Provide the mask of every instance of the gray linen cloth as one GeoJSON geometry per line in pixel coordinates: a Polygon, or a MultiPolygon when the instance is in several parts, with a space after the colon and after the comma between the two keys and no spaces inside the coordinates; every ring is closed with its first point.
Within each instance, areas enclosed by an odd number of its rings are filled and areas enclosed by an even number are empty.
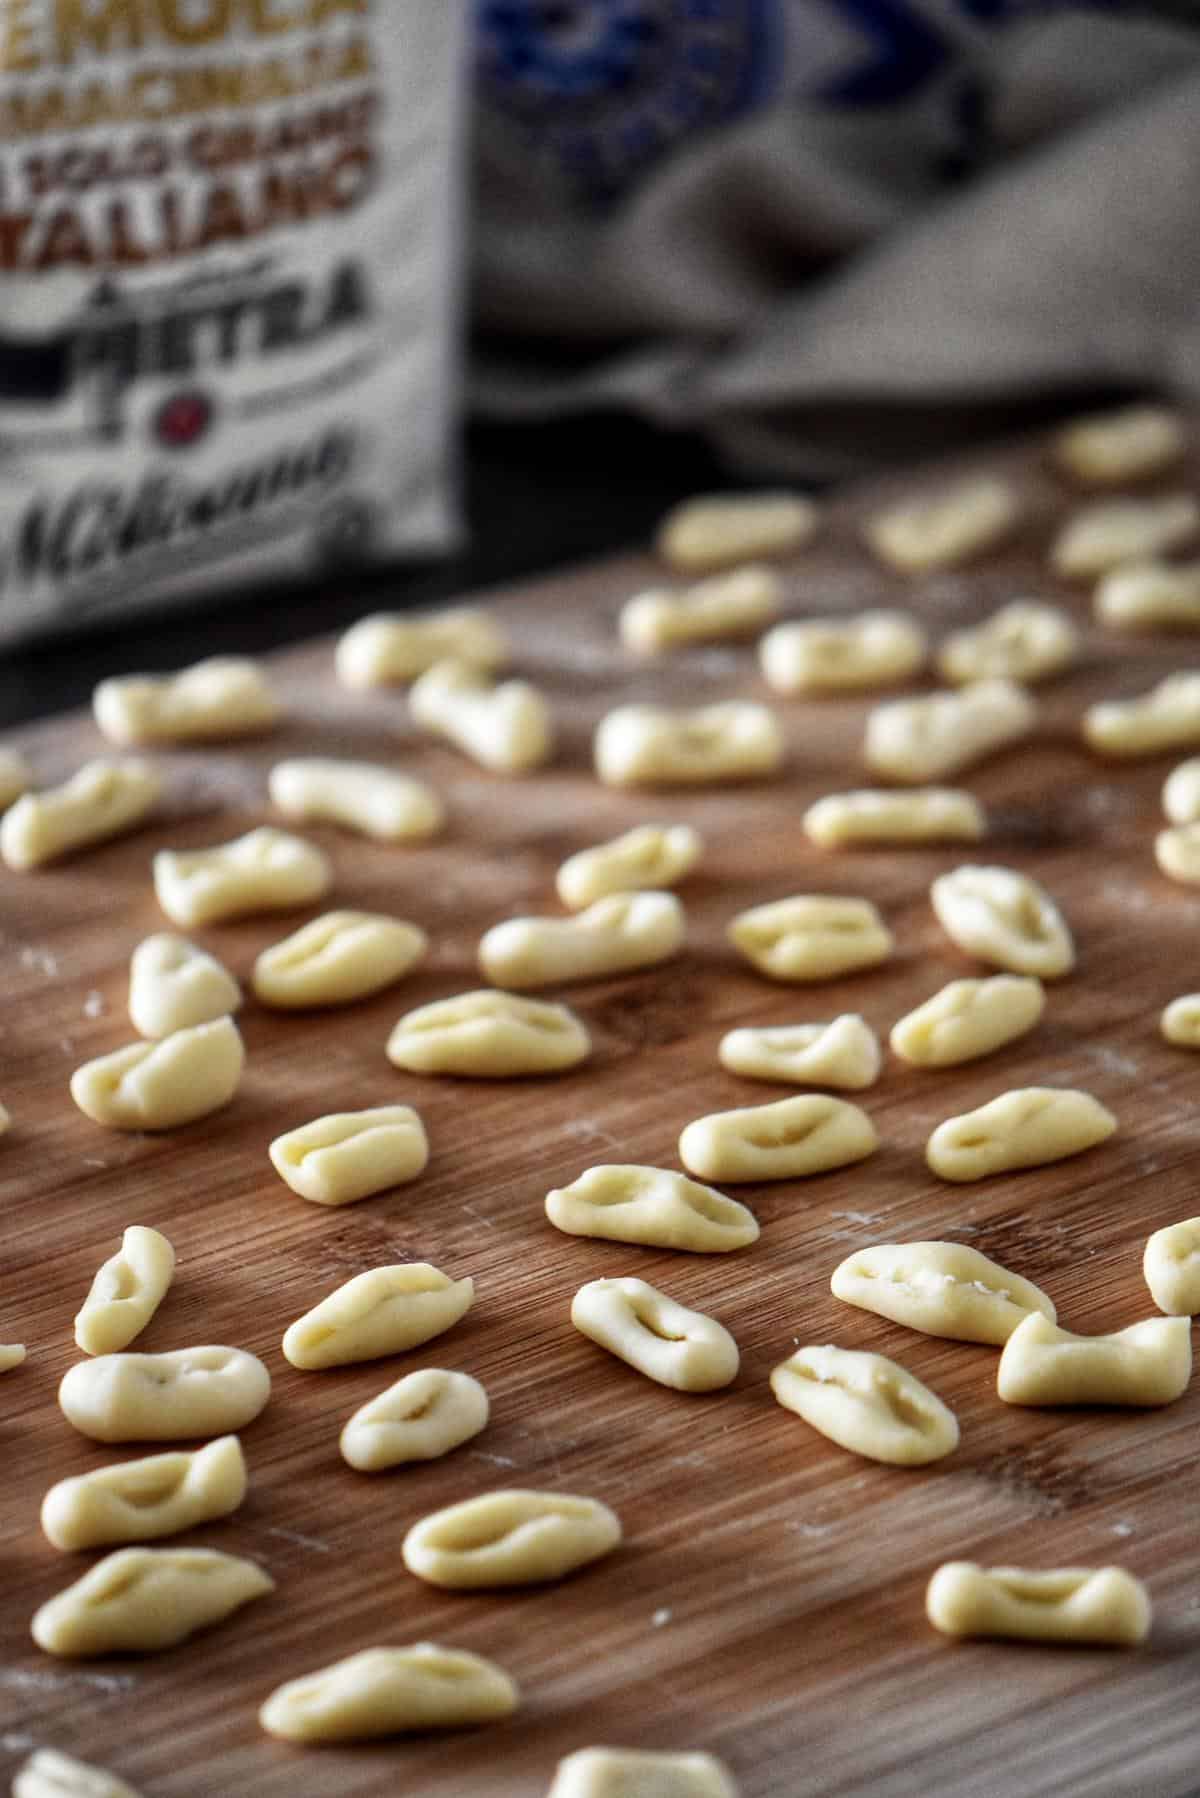
{"type": "MultiPolygon", "coordinates": [[[[855,103],[793,90],[690,135],[599,196],[574,179],[543,123],[489,90],[485,68],[476,116],[472,234],[476,340],[470,379],[471,402],[485,416],[534,419],[592,407],[626,408],[668,426],[702,428],[734,464],[798,476],[833,476],[972,440],[1020,419],[1022,406],[1149,390],[1200,401],[1200,29],[1200,5],[1145,10],[1068,7],[957,33],[953,51],[923,85],[855,103]]],[[[939,0],[977,14],[1006,12],[1005,0],[939,0]]],[[[858,14],[882,0],[839,0],[858,14]]]]}

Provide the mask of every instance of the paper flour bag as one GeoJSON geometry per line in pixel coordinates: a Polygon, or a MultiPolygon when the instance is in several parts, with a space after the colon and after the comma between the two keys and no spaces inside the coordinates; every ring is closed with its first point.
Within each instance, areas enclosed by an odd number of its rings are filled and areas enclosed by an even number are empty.
{"type": "Polygon", "coordinates": [[[461,0],[0,0],[0,641],[181,598],[447,545],[456,533],[447,450],[455,390],[459,154],[465,21],[461,0]]]}

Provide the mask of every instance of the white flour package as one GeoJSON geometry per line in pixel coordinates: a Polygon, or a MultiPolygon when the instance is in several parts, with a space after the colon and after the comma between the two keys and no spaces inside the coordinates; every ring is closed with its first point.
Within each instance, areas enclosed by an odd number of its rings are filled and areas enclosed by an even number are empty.
{"type": "Polygon", "coordinates": [[[454,0],[0,0],[0,641],[166,602],[449,545],[456,533],[449,439],[456,393],[459,169],[465,6],[454,0]]]}

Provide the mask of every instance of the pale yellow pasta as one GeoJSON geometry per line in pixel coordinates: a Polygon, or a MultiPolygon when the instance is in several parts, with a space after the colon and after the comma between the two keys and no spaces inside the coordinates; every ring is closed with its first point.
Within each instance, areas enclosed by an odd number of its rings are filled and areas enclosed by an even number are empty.
{"type": "Polygon", "coordinates": [[[610,841],[574,854],[557,870],[556,885],[560,899],[570,910],[580,910],[611,894],[637,890],[653,890],[673,887],[695,866],[703,852],[703,839],[691,825],[641,825],[610,841]]]}
{"type": "Polygon", "coordinates": [[[1020,519],[1021,507],[1011,485],[996,476],[981,474],[912,500],[901,501],[868,521],[864,534],[871,549],[883,563],[903,573],[921,573],[957,566],[981,555],[1010,534],[1020,519]]]}
{"type": "Polygon", "coordinates": [[[75,1319],[74,1333],[77,1346],[89,1355],[104,1355],[125,1349],[147,1325],[164,1298],[174,1276],[175,1252],[167,1237],[154,1229],[136,1225],[125,1228],[120,1250],[101,1266],[94,1278],[89,1293],[75,1319]]]}
{"type": "Polygon", "coordinates": [[[926,1163],[942,1178],[957,1182],[972,1181],[1010,1170],[1047,1164],[1082,1152],[1106,1140],[1117,1128],[1117,1119],[1089,1093],[1067,1088],[1032,1087],[1007,1092],[963,1115],[946,1120],[930,1135],[926,1148],[926,1163]]]}
{"type": "Polygon", "coordinates": [[[841,1447],[869,1459],[897,1466],[920,1466],[945,1457],[958,1446],[959,1426],[952,1410],[901,1365],[881,1355],[826,1345],[801,1347],[773,1370],[769,1380],[777,1401],[841,1447]]]}
{"type": "Polygon", "coordinates": [[[332,882],[332,869],[325,855],[315,846],[291,834],[261,826],[234,840],[202,851],[161,851],[153,858],[153,878],[158,903],[170,919],[184,929],[236,919],[264,912],[303,906],[323,896],[332,882]]]}
{"type": "Polygon", "coordinates": [[[1170,409],[1154,405],[1136,405],[1082,417],[1067,424],[1051,440],[1053,460],[1074,479],[1093,486],[1135,481],[1157,473],[1179,460],[1187,446],[1187,434],[1181,417],[1170,409]]]}
{"type": "Polygon", "coordinates": [[[1174,826],[1157,833],[1154,843],[1155,858],[1160,870],[1170,878],[1185,884],[1200,883],[1200,821],[1185,825],[1174,826]]]}
{"type": "Polygon", "coordinates": [[[937,1568],[926,1592],[926,1614],[933,1627],[953,1637],[991,1637],[1074,1644],[1135,1646],[1146,1639],[1151,1625],[1151,1602],[1141,1582],[1118,1567],[1071,1568],[1035,1571],[1012,1567],[984,1568],[969,1562],[949,1562],[937,1568]]]}
{"type": "Polygon", "coordinates": [[[1102,577],[1095,590],[1093,601],[1094,616],[1099,623],[1122,629],[1191,631],[1200,628],[1200,563],[1180,565],[1148,560],[1122,566],[1102,577]]]}
{"type": "Polygon", "coordinates": [[[1056,1313],[1052,1301],[1038,1287],[966,1245],[945,1241],[919,1241],[907,1243],[874,1245],[847,1256],[831,1276],[831,1293],[842,1302],[882,1316],[929,1335],[957,1340],[1002,1345],[1026,1316],[1035,1311],[1055,1321],[1056,1313]]]}
{"type": "Polygon", "coordinates": [[[861,1160],[877,1150],[879,1137],[868,1115],[852,1103],[820,1094],[804,1094],[765,1105],[722,1112],[698,1119],[686,1126],[679,1139],[679,1157],[689,1172],[702,1179],[734,1182],[790,1179],[812,1175],[861,1160]]]}
{"type": "Polygon", "coordinates": [[[474,1653],[423,1642],[404,1647],[372,1647],[278,1687],[259,1710],[259,1723],[271,1736],[301,1744],[340,1742],[374,1739],[408,1732],[471,1726],[509,1716],[519,1704],[516,1683],[498,1665],[474,1653]]]}
{"type": "Polygon", "coordinates": [[[16,1770],[11,1789],[12,1798],[140,1798],[140,1794],[124,1780],[107,1770],[84,1763],[50,1748],[39,1748],[16,1770]]]}
{"type": "Polygon", "coordinates": [[[438,832],[444,823],[444,809],[438,796],[426,783],[379,764],[321,758],[298,758],[277,763],[270,771],[268,785],[272,805],[296,822],[330,822],[381,842],[398,842],[427,839],[438,832]]]}
{"type": "Polygon", "coordinates": [[[396,1066],[417,1073],[484,1078],[509,1078],[563,1071],[584,1061],[591,1051],[590,1036],[580,1019],[566,1006],[485,989],[437,1001],[407,1013],[397,1021],[386,1045],[387,1058],[396,1066]]]}
{"type": "Polygon", "coordinates": [[[1064,917],[1046,889],[1030,876],[1001,866],[963,865],[935,880],[929,895],[939,923],[954,943],[965,952],[1015,974],[1046,980],[1070,973],[1075,963],[1074,943],[1064,917]]]}
{"type": "Polygon", "coordinates": [[[1121,759],[1192,747],[1200,743],[1200,673],[1183,671],[1168,676],[1146,693],[1128,700],[1098,702],[1085,710],[1082,735],[1089,746],[1099,753],[1121,759]]]}
{"type": "Polygon", "coordinates": [[[244,1559],[203,1548],[152,1549],[133,1547],[111,1553],[69,1587],[42,1605],[32,1621],[34,1642],[46,1652],[67,1658],[161,1652],[222,1621],[247,1603],[274,1590],[274,1581],[259,1565],[244,1559]]]}
{"type": "Polygon", "coordinates": [[[262,1361],[244,1350],[220,1345],[207,1345],[154,1354],[118,1353],[80,1362],[69,1368],[59,1387],[58,1401],[63,1414],[76,1430],[93,1440],[110,1444],[131,1441],[167,1441],[228,1434],[241,1429],[260,1414],[270,1397],[271,1378],[262,1361]]]}
{"type": "Polygon", "coordinates": [[[711,1755],[701,1752],[660,1752],[594,1745],[577,1751],[560,1760],[546,1798],[737,1798],[737,1789],[726,1767],[711,1755]]]}
{"type": "Polygon", "coordinates": [[[412,717],[424,730],[447,741],[484,768],[501,773],[524,773],[549,761],[555,748],[553,719],[544,697],[527,682],[515,680],[495,684],[477,667],[457,660],[437,662],[419,677],[409,692],[409,706],[412,717]]]}
{"type": "Polygon", "coordinates": [[[269,1157],[278,1174],[295,1193],[311,1202],[331,1207],[349,1204],[416,1178],[428,1164],[429,1150],[423,1123],[417,1112],[408,1106],[395,1105],[323,1116],[273,1139],[268,1148],[269,1157]]]}
{"type": "Polygon", "coordinates": [[[400,1353],[448,1330],[468,1311],[475,1296],[471,1278],[454,1281],[429,1263],[415,1262],[370,1269],[346,1282],[290,1326],[281,1341],[285,1358],[296,1368],[312,1371],[400,1353]]]}
{"type": "Polygon", "coordinates": [[[1014,1330],[1002,1352],[997,1374],[997,1394],[1007,1403],[1024,1406],[1072,1406],[1089,1405],[1155,1407],[1173,1403],[1186,1390],[1191,1374],[1192,1358],[1189,1316],[1154,1317],[1108,1335],[1080,1336],[1062,1329],[1046,1317],[1033,1312],[1014,1330]]]}
{"type": "Polygon", "coordinates": [[[627,1277],[593,1280],[578,1289],[571,1304],[571,1320],[577,1331],[662,1386],[691,1393],[708,1392],[728,1386],[738,1374],[739,1354],[734,1338],[717,1320],[685,1307],[642,1279],[627,1277]]]}
{"type": "Polygon", "coordinates": [[[243,999],[237,981],[215,957],[175,934],[163,931],[141,941],[131,956],[128,1004],[130,1019],[141,1036],[156,1039],[232,1014],[239,1009],[243,999]]]}
{"type": "Polygon", "coordinates": [[[98,727],[108,739],[122,747],[230,739],[266,730],[278,720],[282,709],[258,664],[247,658],[221,657],[204,660],[172,676],[137,675],[107,679],[99,684],[93,693],[93,712],[98,727]]]}
{"type": "Polygon", "coordinates": [[[920,785],[950,777],[1030,735],[1036,723],[1036,705],[1023,688],[1008,680],[989,679],[975,682],[960,690],[890,701],[873,709],[867,720],[863,755],[871,770],[897,781],[920,785]]]}
{"type": "Polygon", "coordinates": [[[27,1351],[24,1344],[14,1343],[0,1344],[0,1373],[10,1371],[23,1364],[27,1357],[27,1351]]]}
{"type": "Polygon", "coordinates": [[[70,1093],[78,1108],[93,1121],[110,1129],[134,1131],[172,1130],[208,1115],[229,1103],[236,1093],[245,1059],[241,1036],[228,1016],[179,1031],[159,1040],[134,1043],[80,1066],[71,1077],[70,1093]]]}
{"type": "Polygon", "coordinates": [[[534,917],[509,919],[487,930],[479,945],[479,963],[484,976],[498,986],[524,989],[597,978],[656,965],[679,953],[686,937],[686,922],[682,906],[671,892],[651,891],[610,894],[569,918],[534,917]]]}
{"type": "Polygon", "coordinates": [[[22,794],[0,817],[0,855],[11,870],[26,871],[78,850],[108,840],[139,825],[157,804],[162,788],[160,776],[149,763],[136,757],[93,759],[60,786],[22,794]]]}
{"type": "Polygon", "coordinates": [[[41,1528],[51,1544],[64,1551],[77,1551],[123,1543],[136,1543],[172,1534],[230,1515],[242,1504],[247,1488],[246,1463],[237,1436],[227,1434],[193,1452],[169,1452],[109,1466],[57,1482],[46,1494],[41,1507],[41,1528]]]}
{"type": "Polygon", "coordinates": [[[335,659],[337,678],[347,686],[360,689],[410,682],[441,661],[452,660],[492,673],[509,661],[508,639],[490,614],[476,607],[452,608],[428,617],[412,617],[401,614],[372,614],[358,621],[339,639],[335,659]]]}
{"type": "Polygon", "coordinates": [[[933,1068],[947,1067],[984,1056],[1034,1029],[1045,1009],[1045,992],[1040,981],[1032,976],[998,975],[983,979],[966,979],[950,982],[894,1025],[889,1038],[891,1050],[910,1065],[933,1068]]]}
{"type": "Polygon", "coordinates": [[[402,1559],[410,1572],[434,1585],[450,1589],[473,1589],[541,1583],[561,1578],[613,1550],[622,1539],[621,1523],[614,1512],[598,1500],[561,1493],[522,1489],[502,1489],[440,1509],[411,1526],[402,1543],[402,1559]]]}
{"type": "Polygon", "coordinates": [[[1163,809],[1170,823],[1182,825],[1200,821],[1200,756],[1183,761],[1174,768],[1164,783],[1162,794],[1163,809]]]}
{"type": "Polygon", "coordinates": [[[798,493],[769,491],[756,493],[733,493],[697,496],[678,505],[665,516],[655,537],[658,554],[670,567],[684,574],[699,574],[755,558],[787,556],[804,546],[814,535],[819,521],[819,510],[811,500],[798,493]]]}
{"type": "Polygon", "coordinates": [[[785,694],[853,692],[894,684],[920,670],[928,656],[928,638],[922,626],[906,612],[891,610],[871,610],[845,618],[820,618],[782,622],[766,634],[758,649],[763,677],[774,690],[785,694]]]}
{"type": "Polygon", "coordinates": [[[673,710],[642,704],[623,705],[604,715],[594,736],[594,763],[599,780],[610,786],[702,785],[757,777],[776,772],[785,757],[785,741],[775,714],[756,702],[731,700],[688,710],[673,710]]]}
{"type": "Polygon", "coordinates": [[[896,845],[979,840],[987,832],[984,809],[971,793],[958,789],[928,787],[901,791],[867,789],[827,795],[808,808],[801,821],[808,837],[822,848],[864,845],[896,845]]]}
{"type": "Polygon", "coordinates": [[[0,747],[0,811],[4,810],[32,786],[33,782],[32,770],[22,754],[15,749],[0,747]]]}
{"type": "Polygon", "coordinates": [[[1200,1048],[1200,993],[1181,996],[1170,1002],[1161,1015],[1160,1024],[1161,1033],[1167,1041],[1177,1046],[1189,1048],[1200,1048]]]}
{"type": "Polygon", "coordinates": [[[1033,601],[1021,600],[1010,602],[978,625],[948,634],[937,654],[937,668],[943,679],[954,685],[999,678],[1028,683],[1046,679],[1070,667],[1079,654],[1079,634],[1070,618],[1059,608],[1033,601]]]}
{"type": "Polygon", "coordinates": [[[1143,1255],[1143,1274],[1152,1297],[1159,1310],[1169,1315],[1190,1317],[1200,1314],[1200,1217],[1193,1217],[1157,1230],[1148,1238],[1143,1255]]]}
{"type": "Polygon", "coordinates": [[[763,1027],[741,1027],[725,1034],[718,1045],[720,1064],[733,1073],[756,1079],[799,1086],[833,1087],[848,1090],[861,1090],[874,1084],[879,1074],[882,1058],[877,1035],[860,1015],[847,1012],[826,1023],[763,1027]]]}
{"type": "Polygon", "coordinates": [[[842,896],[809,894],[794,896],[749,909],[735,916],[726,930],[730,943],[759,971],[776,980],[794,982],[823,980],[871,967],[889,959],[895,943],[875,906],[867,900],[842,896]]]}
{"type": "Polygon", "coordinates": [[[782,582],[771,569],[749,564],[729,573],[715,575],[679,593],[653,587],[636,595],[625,603],[619,616],[619,633],[624,646],[638,654],[651,655],[676,646],[740,637],[768,625],[778,616],[783,596],[782,582]]]}
{"type": "Polygon", "coordinates": [[[339,1450],[348,1464],[362,1472],[377,1472],[402,1464],[439,1458],[480,1433],[488,1422],[490,1406],[485,1388],[467,1373],[426,1367],[407,1374],[355,1411],[340,1433],[339,1450]]]}
{"type": "Polygon", "coordinates": [[[353,911],[329,911],[263,951],[255,960],[252,981],[256,998],[274,1009],[322,1008],[347,1004],[385,989],[411,971],[423,959],[429,943],[425,932],[410,922],[378,914],[353,911]]]}
{"type": "Polygon", "coordinates": [[[1141,562],[1186,546],[1200,530],[1200,506],[1190,494],[1181,493],[1144,499],[1120,498],[1093,502],[1068,519],[1050,549],[1050,565],[1057,574],[1070,579],[1093,579],[1125,564],[1141,562]]]}
{"type": "Polygon", "coordinates": [[[759,1227],[752,1213],[738,1201],[669,1169],[612,1163],[589,1168],[567,1187],[551,1190],[544,1201],[547,1220],[566,1234],[699,1253],[722,1253],[748,1246],[759,1238],[759,1227]]]}

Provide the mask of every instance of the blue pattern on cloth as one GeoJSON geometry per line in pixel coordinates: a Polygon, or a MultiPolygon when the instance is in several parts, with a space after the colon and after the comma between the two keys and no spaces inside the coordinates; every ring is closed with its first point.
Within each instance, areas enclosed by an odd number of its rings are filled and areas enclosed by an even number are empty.
{"type": "Polygon", "coordinates": [[[1079,0],[475,0],[479,102],[514,121],[535,151],[559,166],[571,190],[593,202],[611,201],[680,145],[773,101],[796,99],[829,107],[867,109],[918,99],[934,80],[968,70],[971,47],[985,34],[1021,18],[1061,10],[1079,0]]]}
{"type": "Polygon", "coordinates": [[[535,146],[561,165],[571,184],[596,198],[617,193],[682,140],[742,114],[764,97],[778,0],[506,0],[477,0],[477,50],[482,100],[519,122],[535,146]]]}

